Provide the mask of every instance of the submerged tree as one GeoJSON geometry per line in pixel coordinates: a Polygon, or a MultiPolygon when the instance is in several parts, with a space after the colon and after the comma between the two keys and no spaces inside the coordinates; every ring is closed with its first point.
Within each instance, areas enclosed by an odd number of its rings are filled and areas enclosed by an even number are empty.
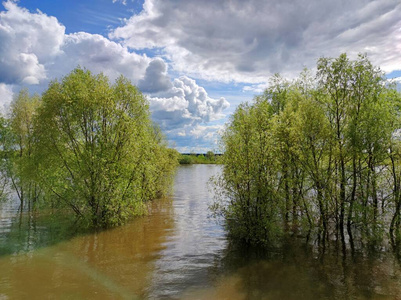
{"type": "Polygon", "coordinates": [[[382,236],[383,229],[387,226],[391,233],[398,230],[401,220],[399,139],[395,133],[400,127],[400,95],[393,87],[388,85],[380,69],[374,67],[365,56],[361,55],[353,61],[343,54],[336,58],[321,58],[318,62],[316,79],[311,78],[305,71],[294,83],[287,82],[278,76],[274,76],[269,88],[251,104],[242,104],[235,112],[222,138],[222,143],[225,150],[223,175],[218,181],[226,196],[226,202],[218,207],[226,217],[228,227],[233,235],[249,242],[264,242],[284,231],[319,228],[326,240],[331,232],[344,242],[345,226],[352,241],[352,230],[358,228],[371,237],[382,236]],[[388,222],[389,214],[393,221],[388,222]]]}
{"type": "Polygon", "coordinates": [[[35,140],[34,135],[34,118],[41,101],[40,96],[36,94],[31,97],[27,89],[22,89],[11,104],[11,114],[9,122],[9,128],[8,135],[4,141],[6,156],[7,154],[8,175],[21,203],[21,210],[26,201],[29,207],[36,202],[40,192],[40,189],[27,172],[31,174],[30,165],[30,161],[32,158],[35,140]]]}
{"type": "Polygon", "coordinates": [[[60,81],[53,81],[42,97],[42,104],[38,110],[35,122],[35,142],[33,150],[34,158],[31,162],[37,172],[32,175],[44,190],[49,194],[55,195],[60,201],[73,209],[77,215],[97,226],[108,226],[122,223],[132,215],[144,213],[144,202],[166,193],[176,161],[175,154],[167,149],[160,132],[151,121],[147,101],[137,88],[121,75],[112,86],[105,75],[94,75],[88,71],[77,68],[60,81]]]}
{"type": "Polygon", "coordinates": [[[8,184],[9,178],[9,170],[10,166],[9,161],[9,151],[10,129],[8,124],[8,120],[2,116],[0,116],[0,202],[6,198],[3,196],[7,196],[7,190],[6,188],[8,184]]]}

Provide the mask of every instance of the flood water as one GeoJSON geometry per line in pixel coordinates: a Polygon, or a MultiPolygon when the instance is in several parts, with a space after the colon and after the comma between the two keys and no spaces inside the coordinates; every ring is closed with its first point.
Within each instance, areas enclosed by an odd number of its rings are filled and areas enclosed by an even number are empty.
{"type": "Polygon", "coordinates": [[[333,249],[322,254],[313,247],[313,243],[289,242],[280,248],[270,249],[251,249],[233,245],[227,238],[224,229],[218,220],[211,218],[208,206],[213,200],[212,192],[207,187],[207,179],[221,171],[221,167],[214,165],[180,166],[176,175],[172,198],[154,201],[149,215],[136,219],[127,225],[110,230],[93,233],[77,233],[69,218],[44,214],[36,215],[18,212],[18,203],[11,201],[0,204],[0,299],[203,299],[401,299],[401,264],[390,251],[363,252],[344,255],[333,249]]]}

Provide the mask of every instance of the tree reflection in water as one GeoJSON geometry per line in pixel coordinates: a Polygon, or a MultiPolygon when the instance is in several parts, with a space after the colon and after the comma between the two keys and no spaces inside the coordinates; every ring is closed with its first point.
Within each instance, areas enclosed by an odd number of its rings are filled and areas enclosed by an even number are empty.
{"type": "Polygon", "coordinates": [[[149,215],[135,220],[125,226],[98,232],[77,232],[68,216],[23,213],[19,214],[16,207],[3,205],[0,211],[0,298],[57,298],[64,297],[89,299],[94,298],[117,299],[147,298],[216,299],[397,299],[401,293],[401,269],[399,256],[393,254],[392,248],[363,244],[359,236],[355,235],[353,249],[347,240],[344,248],[340,242],[319,243],[318,234],[310,234],[309,239],[296,237],[278,241],[269,248],[251,248],[228,241],[223,227],[215,222],[207,208],[212,201],[213,195],[205,186],[209,176],[220,171],[221,166],[201,165],[179,167],[176,177],[176,184],[172,198],[153,202],[149,215]]]}

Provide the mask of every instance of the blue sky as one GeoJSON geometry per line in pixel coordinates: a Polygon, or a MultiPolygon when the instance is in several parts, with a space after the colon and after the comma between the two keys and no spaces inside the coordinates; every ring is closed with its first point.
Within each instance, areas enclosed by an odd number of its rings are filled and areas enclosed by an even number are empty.
{"type": "Polygon", "coordinates": [[[49,0],[20,0],[18,3],[19,6],[24,7],[33,12],[39,9],[48,15],[57,17],[58,21],[66,27],[66,34],[82,31],[94,34],[101,34],[107,36],[109,30],[123,24],[122,20],[130,18],[134,14],[138,14],[142,9],[143,1],[128,1],[124,4],[120,1],[113,2],[112,0],[99,0],[85,1],[71,0],[65,1],[57,0],[53,1],[49,0]]]}
{"type": "Polygon", "coordinates": [[[0,5],[0,106],[5,113],[14,95],[23,87],[28,87],[31,92],[44,92],[50,80],[64,76],[78,65],[85,67],[96,73],[103,72],[113,80],[121,73],[142,90],[149,100],[153,118],[162,127],[171,145],[183,152],[205,152],[209,150],[218,151],[218,137],[229,117],[239,103],[250,100],[267,86],[271,75],[278,72],[288,79],[295,78],[304,67],[313,69],[319,56],[335,57],[344,52],[353,58],[359,53],[367,53],[372,62],[386,72],[389,78],[401,77],[401,4],[399,0],[301,0],[297,1],[281,0],[223,0],[219,1],[177,0],[85,0],[77,1],[23,0],[17,1],[7,0],[0,5]]]}

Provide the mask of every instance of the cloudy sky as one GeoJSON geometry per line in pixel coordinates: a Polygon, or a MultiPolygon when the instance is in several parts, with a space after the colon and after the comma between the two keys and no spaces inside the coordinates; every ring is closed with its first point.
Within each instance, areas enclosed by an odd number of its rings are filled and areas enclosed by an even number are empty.
{"type": "Polygon", "coordinates": [[[381,67],[389,78],[401,76],[401,0],[395,0],[219,0],[91,0],[26,0],[14,1],[8,0],[0,4],[0,107],[5,112],[13,97],[22,87],[28,87],[30,91],[40,93],[45,90],[50,80],[64,76],[78,65],[85,67],[96,73],[103,72],[113,80],[120,74],[126,76],[146,94],[149,100],[153,118],[163,129],[172,145],[182,152],[204,152],[217,149],[218,133],[240,102],[250,100],[263,90],[271,75],[278,72],[289,78],[293,78],[305,67],[313,69],[319,56],[335,57],[344,52],[353,57],[359,53],[366,53],[374,64],[381,67]]]}

